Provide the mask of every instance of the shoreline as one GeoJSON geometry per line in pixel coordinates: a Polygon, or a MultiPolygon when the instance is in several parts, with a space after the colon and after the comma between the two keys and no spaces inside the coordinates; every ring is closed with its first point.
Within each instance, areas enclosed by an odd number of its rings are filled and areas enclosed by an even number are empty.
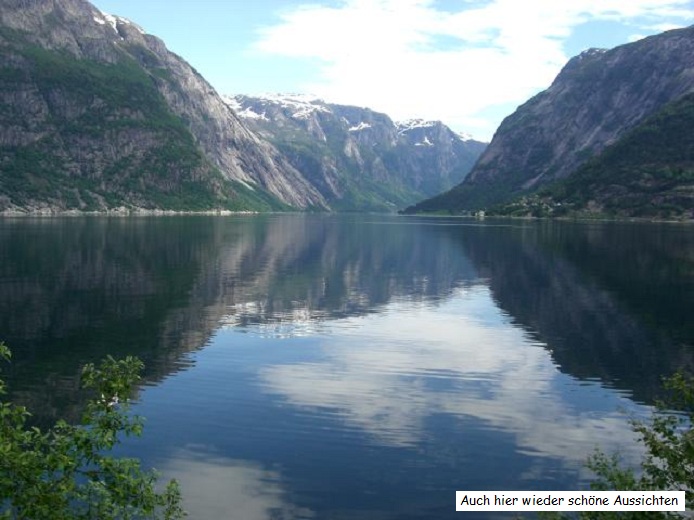
{"type": "Polygon", "coordinates": [[[577,216],[546,217],[499,215],[486,215],[483,217],[473,215],[459,214],[421,213],[414,213],[412,214],[399,214],[400,216],[407,217],[442,218],[458,218],[476,220],[481,222],[487,220],[506,220],[529,221],[550,221],[573,222],[626,222],[684,224],[694,224],[694,218],[683,218],[663,219],[643,217],[607,216],[605,215],[592,217],[588,216],[581,217],[577,216]]]}
{"type": "MultiPolygon", "coordinates": [[[[213,210],[169,210],[120,207],[102,211],[62,210],[51,209],[29,210],[22,210],[16,209],[0,211],[0,219],[7,218],[39,218],[88,217],[143,217],[150,216],[154,217],[169,216],[238,216],[286,213],[290,214],[305,213],[315,213],[310,211],[265,211],[217,209],[213,210]]],[[[397,213],[383,213],[383,215],[391,215],[408,218],[414,217],[435,219],[440,218],[451,218],[475,220],[481,222],[488,220],[541,221],[584,222],[621,222],[683,224],[690,225],[694,224],[694,219],[687,218],[675,219],[662,219],[642,217],[597,216],[573,217],[564,216],[560,217],[509,216],[489,215],[482,217],[474,215],[458,214],[424,213],[407,214],[397,213]]],[[[325,214],[339,214],[342,212],[325,212],[325,214]]],[[[362,214],[374,214],[369,211],[362,214]]],[[[344,214],[354,214],[352,211],[344,214]]]]}
{"type": "Polygon", "coordinates": [[[41,218],[64,217],[126,217],[149,216],[173,216],[196,215],[216,215],[220,216],[243,215],[249,215],[267,213],[274,213],[272,212],[263,212],[247,210],[231,211],[233,210],[176,210],[146,209],[118,208],[112,210],[98,211],[64,210],[47,209],[26,211],[20,210],[8,210],[0,211],[0,218],[41,218]]]}

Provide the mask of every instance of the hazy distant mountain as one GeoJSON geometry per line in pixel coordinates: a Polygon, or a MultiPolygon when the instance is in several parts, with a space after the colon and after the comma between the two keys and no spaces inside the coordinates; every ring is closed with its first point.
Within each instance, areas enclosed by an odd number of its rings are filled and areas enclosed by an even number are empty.
{"type": "Polygon", "coordinates": [[[277,95],[257,97],[240,95],[224,99],[248,125],[282,151],[294,167],[312,183],[332,208],[343,210],[393,210],[448,189],[464,178],[486,145],[467,136],[458,135],[440,122],[415,120],[395,124],[387,115],[364,108],[326,103],[316,98],[297,95],[277,95]]]}
{"type": "Polygon", "coordinates": [[[501,212],[520,214],[560,214],[568,211],[562,201],[571,203],[570,211],[627,215],[651,215],[662,216],[691,215],[694,163],[692,140],[694,119],[690,116],[692,100],[684,96],[694,91],[694,27],[670,31],[607,51],[592,49],[570,60],[548,89],[529,100],[503,121],[489,146],[465,181],[448,192],[413,206],[407,211],[466,211],[486,208],[513,200],[517,201],[501,212]],[[543,191],[544,201],[528,196],[557,181],[562,181],[553,191],[555,199],[543,191]]]}

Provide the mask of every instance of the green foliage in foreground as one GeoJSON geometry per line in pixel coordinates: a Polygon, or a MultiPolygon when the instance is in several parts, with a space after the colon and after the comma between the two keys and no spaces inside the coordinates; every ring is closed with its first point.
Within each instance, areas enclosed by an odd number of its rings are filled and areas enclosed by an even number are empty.
{"type": "MultiPolygon", "coordinates": [[[[658,402],[656,411],[649,423],[633,419],[630,424],[645,446],[647,452],[638,471],[622,466],[618,456],[606,454],[597,450],[589,459],[587,465],[596,475],[596,479],[591,485],[591,489],[598,490],[639,491],[644,490],[677,490],[686,492],[686,507],[689,512],[694,505],[694,378],[677,374],[666,381],[666,388],[670,391],[672,396],[668,403],[658,402]],[[672,408],[683,411],[685,415],[676,415],[671,412],[672,408]]],[[[667,512],[583,512],[578,514],[579,519],[618,519],[627,520],[681,518],[682,514],[667,512]]],[[[572,517],[558,513],[539,515],[544,519],[563,519],[572,517]]]]}
{"type": "MultiPolygon", "coordinates": [[[[156,473],[142,471],[138,460],[109,456],[108,452],[118,443],[118,434],[139,435],[142,429],[141,421],[128,415],[128,399],[143,367],[141,361],[131,357],[116,361],[109,355],[98,368],[91,364],[84,367],[82,374],[82,386],[95,394],[86,407],[81,425],[71,425],[61,420],[52,428],[44,431],[26,424],[30,414],[25,408],[2,400],[5,390],[4,381],[0,381],[0,518],[41,520],[84,519],[177,519],[186,516],[181,507],[181,495],[176,481],[170,481],[163,492],[156,492],[156,473]]],[[[0,342],[0,359],[9,361],[10,351],[0,342]]]]}

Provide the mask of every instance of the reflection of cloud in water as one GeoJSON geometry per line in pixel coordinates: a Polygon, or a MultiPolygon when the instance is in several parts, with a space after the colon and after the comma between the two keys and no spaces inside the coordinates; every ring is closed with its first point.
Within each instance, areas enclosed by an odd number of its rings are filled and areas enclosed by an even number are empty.
{"type": "Polygon", "coordinates": [[[259,302],[248,302],[241,304],[237,304],[229,307],[230,312],[222,317],[219,322],[221,328],[233,328],[238,327],[245,332],[251,332],[259,337],[273,338],[306,337],[318,334],[321,330],[321,322],[329,317],[326,312],[318,311],[311,311],[298,302],[296,308],[288,312],[276,313],[270,318],[266,317],[268,313],[259,302]]]}
{"type": "Polygon", "coordinates": [[[260,376],[267,390],[282,395],[293,405],[337,410],[345,422],[363,429],[385,444],[396,446],[412,445],[422,440],[425,420],[437,413],[482,420],[489,428],[514,434],[519,451],[537,456],[550,456],[581,463],[597,444],[608,451],[619,449],[626,455],[635,455],[633,436],[624,415],[615,408],[627,402],[594,383],[580,383],[560,374],[546,351],[500,313],[485,287],[461,290],[449,301],[439,306],[394,304],[381,314],[338,321],[332,325],[341,329],[323,349],[327,360],[267,367],[260,376]],[[594,411],[596,403],[608,412],[594,411]],[[558,377],[567,379],[557,384],[558,377]],[[631,453],[623,452],[626,445],[631,453]]]}
{"type": "Polygon", "coordinates": [[[203,520],[216,520],[220,519],[237,520],[275,520],[313,518],[311,512],[305,509],[295,507],[287,502],[279,473],[275,471],[267,470],[252,462],[230,459],[197,448],[189,450],[182,450],[174,453],[161,470],[163,478],[176,478],[180,483],[184,499],[184,507],[192,518],[203,520]]]}

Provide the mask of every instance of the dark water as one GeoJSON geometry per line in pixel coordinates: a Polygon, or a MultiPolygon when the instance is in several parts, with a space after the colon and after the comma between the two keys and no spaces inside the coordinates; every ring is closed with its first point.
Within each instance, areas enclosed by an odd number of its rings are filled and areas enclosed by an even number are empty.
{"type": "Polygon", "coordinates": [[[147,364],[146,383],[140,390],[135,411],[147,418],[144,437],[124,444],[121,450],[181,481],[191,518],[252,520],[308,518],[335,519],[453,518],[455,490],[574,489],[588,485],[583,462],[596,446],[636,461],[640,453],[627,424],[627,414],[645,415],[660,389],[660,378],[679,369],[694,370],[694,227],[681,225],[486,221],[358,216],[275,215],[239,217],[0,219],[0,336],[14,351],[14,363],[4,373],[11,383],[11,397],[31,407],[38,423],[79,416],[81,401],[76,391],[79,366],[107,355],[138,354],[147,364]]]}

